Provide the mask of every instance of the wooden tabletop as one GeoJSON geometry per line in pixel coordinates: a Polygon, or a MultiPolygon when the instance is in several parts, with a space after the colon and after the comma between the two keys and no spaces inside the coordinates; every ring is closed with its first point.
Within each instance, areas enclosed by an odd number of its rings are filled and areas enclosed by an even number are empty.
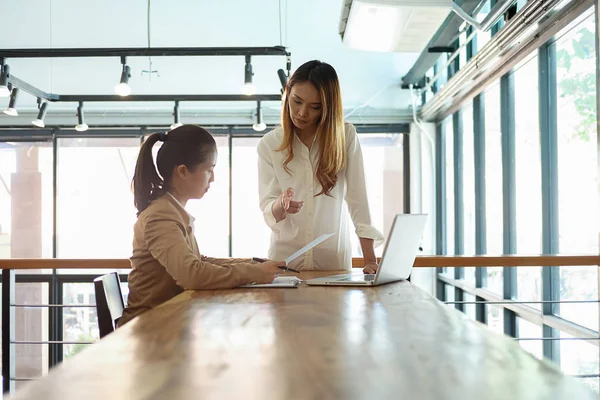
{"type": "Polygon", "coordinates": [[[310,287],[303,285],[297,289],[249,289],[185,292],[171,301],[141,316],[76,356],[53,369],[48,376],[25,386],[10,398],[31,400],[108,399],[416,399],[422,400],[459,399],[595,399],[599,397],[571,378],[565,377],[553,366],[526,353],[511,339],[494,333],[461,313],[442,304],[408,282],[399,282],[372,288],[310,287]]]}

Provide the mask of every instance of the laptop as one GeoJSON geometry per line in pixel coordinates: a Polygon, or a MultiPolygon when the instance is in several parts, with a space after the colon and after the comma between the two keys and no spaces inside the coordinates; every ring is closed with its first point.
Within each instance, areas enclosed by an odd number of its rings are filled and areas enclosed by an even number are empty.
{"type": "Polygon", "coordinates": [[[365,286],[375,286],[407,279],[410,275],[424,230],[427,218],[427,214],[397,214],[394,219],[384,250],[377,274],[342,274],[306,280],[305,283],[309,285],[365,286]]]}

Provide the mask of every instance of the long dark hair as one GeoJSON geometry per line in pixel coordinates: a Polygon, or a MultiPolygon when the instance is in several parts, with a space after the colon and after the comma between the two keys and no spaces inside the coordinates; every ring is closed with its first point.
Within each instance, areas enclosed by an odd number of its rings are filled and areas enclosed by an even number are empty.
{"type": "Polygon", "coordinates": [[[184,125],[168,132],[153,133],[142,144],[137,161],[132,186],[134,194],[134,203],[139,215],[143,210],[147,208],[151,201],[163,195],[169,187],[171,178],[174,170],[177,166],[184,165],[191,171],[196,167],[206,161],[209,153],[216,150],[216,142],[208,131],[196,125],[184,125]],[[155,168],[152,152],[152,148],[159,141],[164,142],[158,151],[155,168]]]}
{"type": "Polygon", "coordinates": [[[290,174],[288,165],[293,159],[294,128],[289,109],[290,93],[292,88],[295,84],[309,82],[316,88],[320,95],[322,106],[322,115],[317,127],[316,136],[320,151],[315,176],[321,187],[321,191],[316,196],[323,194],[328,195],[337,182],[339,172],[346,164],[344,121],[341,90],[337,74],[333,66],[318,60],[312,60],[303,64],[295,71],[286,85],[284,103],[282,107],[282,125],[284,133],[283,141],[277,151],[287,151],[283,164],[284,169],[290,174]]]}

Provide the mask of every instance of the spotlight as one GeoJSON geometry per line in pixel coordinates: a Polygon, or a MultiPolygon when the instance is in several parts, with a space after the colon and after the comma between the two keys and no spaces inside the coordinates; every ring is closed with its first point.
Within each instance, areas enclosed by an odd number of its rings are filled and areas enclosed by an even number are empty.
{"type": "Polygon", "coordinates": [[[174,118],[174,122],[170,127],[171,130],[175,129],[183,125],[180,121],[179,101],[175,101],[174,112],[173,111],[174,118]]]}
{"type": "Polygon", "coordinates": [[[126,57],[121,57],[122,69],[121,77],[120,79],[120,83],[115,86],[115,93],[121,96],[127,96],[131,94],[131,89],[128,83],[130,76],[131,76],[130,71],[130,67],[126,63],[126,57]]]}
{"type": "Polygon", "coordinates": [[[266,125],[262,120],[262,116],[261,103],[259,100],[257,103],[257,107],[256,122],[257,123],[253,124],[253,129],[256,131],[260,132],[265,130],[266,129],[266,125]]]}
{"type": "Polygon", "coordinates": [[[245,59],[245,71],[244,73],[245,77],[245,81],[244,85],[241,89],[242,94],[247,95],[252,95],[256,93],[256,87],[253,85],[252,80],[253,74],[251,60],[251,56],[246,54],[245,59]]]}
{"type": "Polygon", "coordinates": [[[12,91],[10,95],[10,99],[8,108],[6,108],[3,112],[8,115],[13,116],[18,116],[18,113],[16,109],[16,102],[19,90],[19,89],[15,87],[12,91]]]}
{"type": "Polygon", "coordinates": [[[79,102],[79,106],[77,107],[77,111],[78,123],[75,127],[76,131],[83,132],[88,130],[88,126],[84,121],[84,117],[83,102],[79,102]]]}
{"type": "Polygon", "coordinates": [[[42,128],[46,127],[45,126],[44,120],[47,110],[48,102],[41,102],[41,98],[37,100],[41,103],[40,108],[38,114],[37,119],[33,120],[32,123],[33,125],[42,128]]]}

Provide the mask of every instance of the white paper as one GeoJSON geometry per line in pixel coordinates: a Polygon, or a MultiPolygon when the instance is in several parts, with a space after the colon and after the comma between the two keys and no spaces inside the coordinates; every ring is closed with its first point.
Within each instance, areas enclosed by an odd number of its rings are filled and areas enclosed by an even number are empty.
{"type": "Polygon", "coordinates": [[[330,234],[323,234],[318,237],[297,251],[291,255],[286,259],[286,265],[289,265],[291,262],[319,244],[333,235],[333,233],[328,233],[330,234]]]}

